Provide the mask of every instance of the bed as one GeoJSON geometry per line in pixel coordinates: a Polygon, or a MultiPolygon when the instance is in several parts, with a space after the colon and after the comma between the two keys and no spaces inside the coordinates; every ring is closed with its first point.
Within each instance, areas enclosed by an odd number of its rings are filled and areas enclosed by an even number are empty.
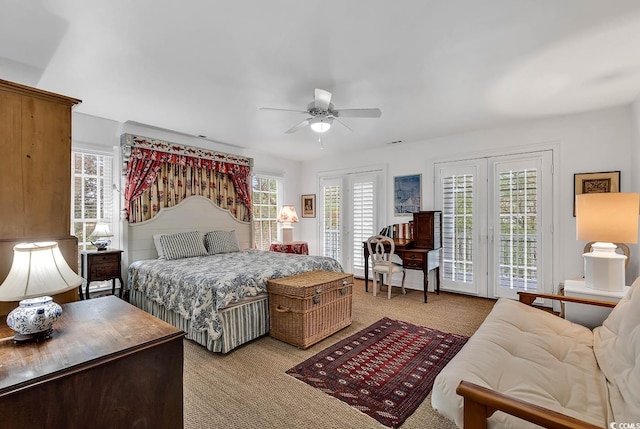
{"type": "Polygon", "coordinates": [[[127,285],[130,303],[186,332],[186,337],[214,352],[227,353],[238,346],[268,333],[269,327],[269,312],[266,285],[267,280],[315,270],[343,272],[341,265],[332,258],[261,251],[252,249],[252,227],[250,222],[239,221],[204,197],[191,197],[174,207],[165,209],[148,221],[128,225],[126,261],[128,265],[127,285]],[[157,255],[163,248],[168,251],[168,255],[157,255]],[[186,245],[185,240],[192,240],[186,245]]]}

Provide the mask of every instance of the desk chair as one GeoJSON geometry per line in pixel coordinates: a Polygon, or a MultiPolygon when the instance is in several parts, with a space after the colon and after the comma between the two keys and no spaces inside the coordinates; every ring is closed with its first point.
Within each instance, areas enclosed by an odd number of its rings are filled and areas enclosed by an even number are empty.
{"type": "Polygon", "coordinates": [[[367,244],[372,263],[373,281],[373,296],[377,296],[377,279],[379,274],[383,275],[381,283],[383,285],[385,276],[387,280],[388,299],[391,299],[391,282],[393,274],[402,272],[402,281],[401,286],[403,294],[407,294],[404,287],[406,272],[402,265],[392,261],[395,250],[395,243],[391,238],[380,235],[370,237],[367,241],[367,244]]]}

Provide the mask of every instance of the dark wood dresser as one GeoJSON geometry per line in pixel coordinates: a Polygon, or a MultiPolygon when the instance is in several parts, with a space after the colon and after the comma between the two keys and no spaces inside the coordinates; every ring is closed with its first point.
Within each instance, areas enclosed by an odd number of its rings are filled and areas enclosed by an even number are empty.
{"type": "MultiPolygon", "coordinates": [[[[63,314],[55,323],[52,338],[38,343],[15,344],[11,339],[0,340],[0,426],[5,429],[26,428],[183,428],[183,332],[172,326],[113,296],[102,298],[75,302],[62,305],[63,314]]],[[[1,337],[11,336],[13,332],[5,325],[0,328],[1,337]]]]}

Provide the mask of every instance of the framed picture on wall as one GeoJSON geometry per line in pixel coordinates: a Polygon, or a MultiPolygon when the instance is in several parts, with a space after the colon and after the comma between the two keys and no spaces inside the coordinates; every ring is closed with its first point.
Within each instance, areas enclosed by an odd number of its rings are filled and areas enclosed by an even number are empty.
{"type": "Polygon", "coordinates": [[[399,176],[394,177],[394,215],[399,216],[409,216],[415,212],[420,211],[421,203],[421,177],[420,173],[415,175],[399,176]]]}
{"type": "Polygon", "coordinates": [[[316,218],[316,194],[309,194],[307,195],[302,195],[302,200],[301,204],[302,210],[302,218],[316,218]]]}
{"type": "Polygon", "coordinates": [[[575,198],[577,195],[590,193],[613,192],[620,192],[620,171],[612,171],[608,172],[582,173],[574,174],[574,191],[573,212],[573,216],[576,217],[575,208],[575,198]]]}

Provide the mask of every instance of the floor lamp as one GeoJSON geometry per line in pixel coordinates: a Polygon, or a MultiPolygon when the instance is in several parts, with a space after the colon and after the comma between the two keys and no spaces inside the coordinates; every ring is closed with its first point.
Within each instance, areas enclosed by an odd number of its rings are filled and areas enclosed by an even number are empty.
{"type": "Polygon", "coordinates": [[[625,284],[625,264],[626,256],[616,253],[617,246],[612,243],[637,243],[638,235],[638,219],[640,211],[640,194],[634,193],[592,193],[576,195],[576,218],[577,240],[594,241],[591,251],[583,254],[584,260],[585,286],[594,289],[612,291],[623,291],[625,284]]]}

